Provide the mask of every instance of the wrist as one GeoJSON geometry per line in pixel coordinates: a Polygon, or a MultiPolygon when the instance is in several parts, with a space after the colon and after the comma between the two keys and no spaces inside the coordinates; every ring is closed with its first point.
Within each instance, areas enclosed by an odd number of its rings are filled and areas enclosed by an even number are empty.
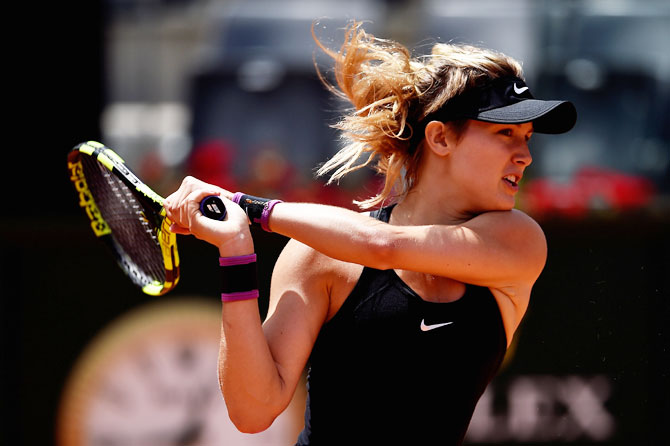
{"type": "Polygon", "coordinates": [[[226,257],[250,255],[254,253],[254,243],[248,228],[248,226],[240,229],[235,237],[226,240],[218,245],[219,253],[220,257],[226,257]]]}

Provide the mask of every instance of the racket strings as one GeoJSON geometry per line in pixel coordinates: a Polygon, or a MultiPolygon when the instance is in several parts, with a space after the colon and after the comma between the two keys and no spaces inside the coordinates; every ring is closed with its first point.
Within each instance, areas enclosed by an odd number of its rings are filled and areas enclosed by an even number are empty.
{"type": "Polygon", "coordinates": [[[119,256],[119,263],[129,274],[134,282],[142,286],[154,282],[165,283],[165,270],[160,246],[156,233],[159,222],[154,210],[143,205],[137,198],[130,188],[97,161],[89,157],[82,157],[84,172],[89,188],[98,207],[104,219],[112,230],[114,248],[119,256]]]}

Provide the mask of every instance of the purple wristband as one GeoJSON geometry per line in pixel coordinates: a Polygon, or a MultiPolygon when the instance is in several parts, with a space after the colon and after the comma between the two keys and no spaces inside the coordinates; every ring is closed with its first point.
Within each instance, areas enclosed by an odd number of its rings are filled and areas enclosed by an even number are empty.
{"type": "Polygon", "coordinates": [[[269,227],[269,217],[272,210],[275,205],[283,202],[280,200],[272,200],[267,203],[262,212],[260,224],[263,230],[267,232],[272,232],[269,227]]]}
{"type": "Polygon", "coordinates": [[[221,293],[221,302],[232,302],[248,300],[257,299],[259,296],[259,290],[251,290],[246,292],[228,293],[221,293]]]}
{"type": "Polygon", "coordinates": [[[244,194],[240,192],[235,192],[237,193],[233,194],[231,201],[239,205],[241,199],[244,194]]]}
{"type": "Polygon", "coordinates": [[[227,257],[219,257],[219,266],[227,266],[242,265],[252,263],[257,261],[257,256],[254,252],[253,254],[239,256],[227,257]]]}

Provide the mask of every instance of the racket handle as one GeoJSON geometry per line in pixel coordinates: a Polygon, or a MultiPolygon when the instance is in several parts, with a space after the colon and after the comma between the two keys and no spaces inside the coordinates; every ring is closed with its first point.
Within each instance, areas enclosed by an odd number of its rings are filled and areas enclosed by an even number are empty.
{"type": "Polygon", "coordinates": [[[226,216],[226,209],[224,204],[220,197],[216,195],[211,195],[206,197],[201,201],[200,206],[200,210],[203,215],[211,219],[218,220],[223,220],[226,216]]]}

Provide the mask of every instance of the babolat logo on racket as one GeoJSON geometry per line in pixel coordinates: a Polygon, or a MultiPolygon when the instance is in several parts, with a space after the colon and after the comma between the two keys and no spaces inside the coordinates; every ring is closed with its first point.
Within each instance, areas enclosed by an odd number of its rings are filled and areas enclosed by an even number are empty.
{"type": "Polygon", "coordinates": [[[111,233],[111,229],[102,216],[94,200],[85,178],[81,160],[74,163],[68,161],[68,167],[70,171],[70,179],[78,193],[79,197],[79,204],[86,212],[91,222],[92,229],[97,237],[103,236],[111,233]]]}

